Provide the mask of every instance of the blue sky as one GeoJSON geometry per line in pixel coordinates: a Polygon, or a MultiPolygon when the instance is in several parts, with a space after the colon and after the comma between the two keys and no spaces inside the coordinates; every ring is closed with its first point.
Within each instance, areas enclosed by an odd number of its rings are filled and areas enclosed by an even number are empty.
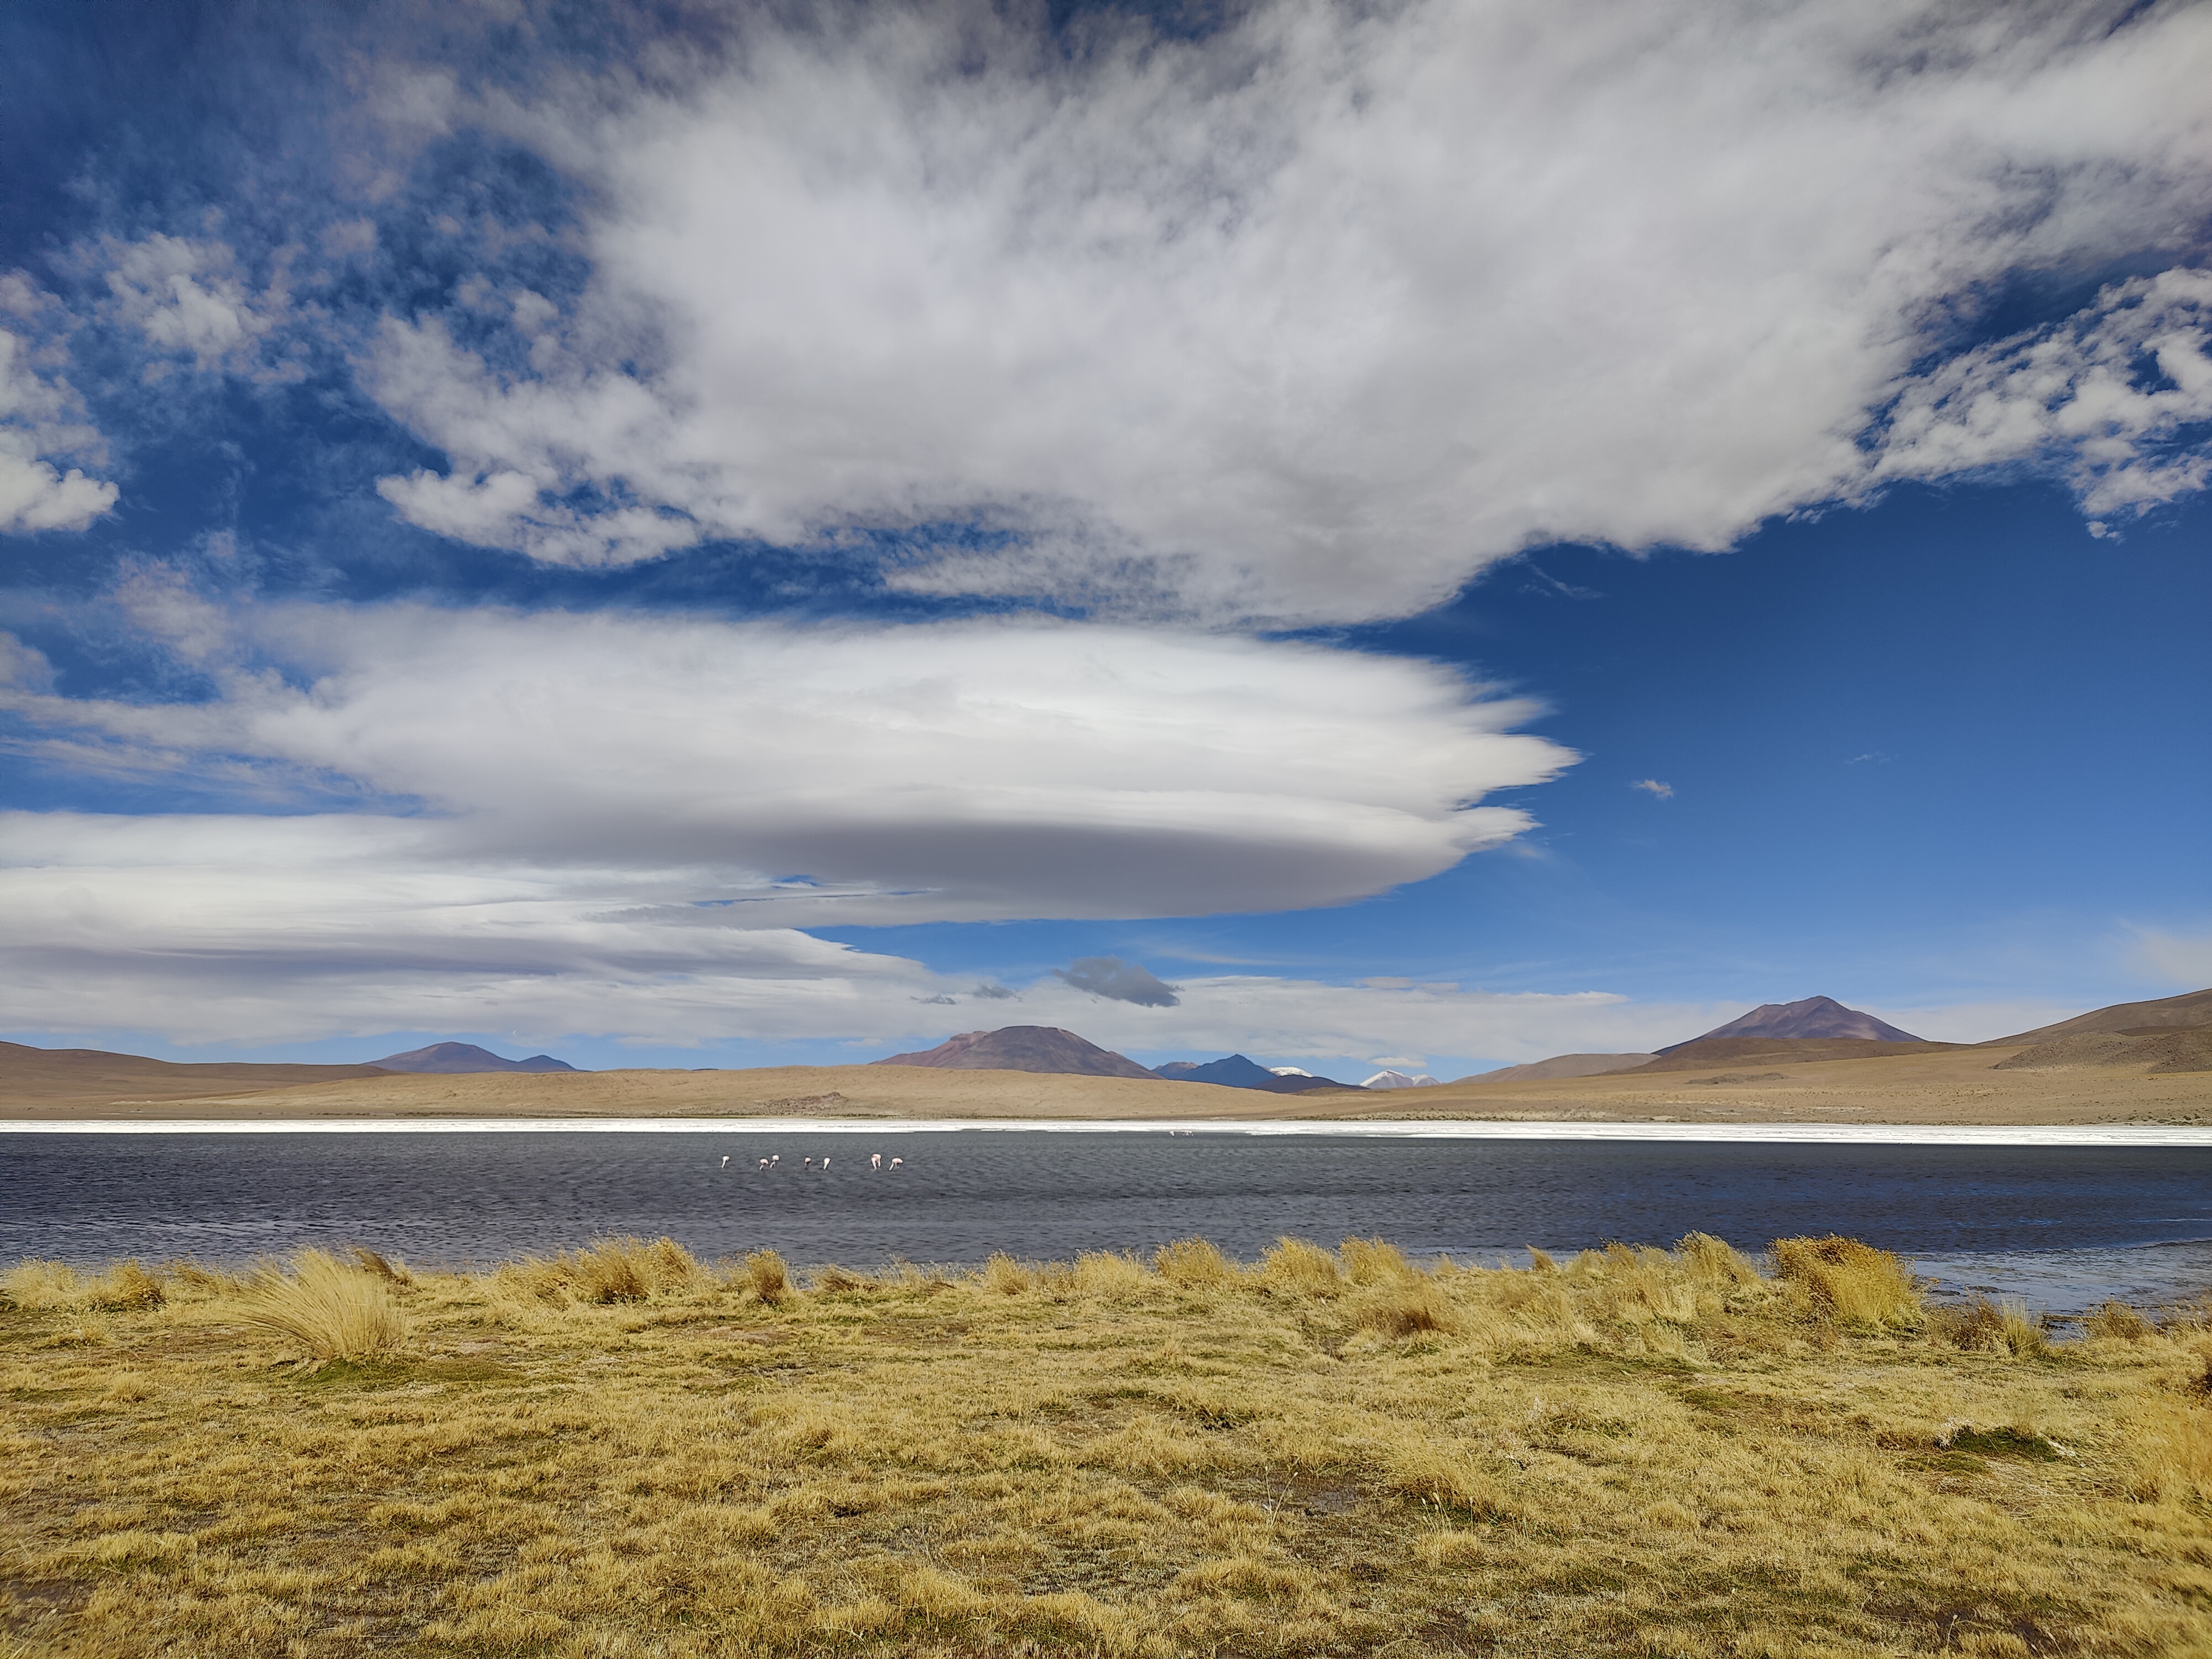
{"type": "Polygon", "coordinates": [[[2212,981],[2212,132],[2202,113],[2212,20],[2198,7],[2077,7],[1978,25],[1942,8],[1498,5],[1347,13],[1264,5],[1176,31],[1114,10],[453,9],[294,15],[184,7],[19,7],[0,21],[9,167],[0,217],[0,1035],[193,1058],[360,1059],[447,1036],[597,1065],[842,1062],[1004,1023],[1060,1024],[1150,1062],[1231,1051],[1353,1077],[1387,1061],[1450,1076],[1491,1064],[1677,1041],[1759,1002],[1828,993],[1929,1036],[1970,1039],[2212,981]]]}

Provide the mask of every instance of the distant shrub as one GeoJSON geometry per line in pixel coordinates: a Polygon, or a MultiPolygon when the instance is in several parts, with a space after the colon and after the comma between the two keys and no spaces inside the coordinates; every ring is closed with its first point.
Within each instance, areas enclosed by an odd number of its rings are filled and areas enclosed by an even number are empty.
{"type": "Polygon", "coordinates": [[[1188,1238],[1161,1246],[1155,1254],[1154,1265],[1159,1275],[1171,1284],[1186,1288],[1203,1288],[1233,1285],[1239,1277],[1238,1269],[1210,1242],[1198,1238],[1188,1238]]]}
{"type": "Polygon", "coordinates": [[[1878,1326],[1917,1324],[1922,1315],[1922,1291],[1905,1262],[1899,1256],[1854,1239],[1832,1235],[1778,1240],[1770,1247],[1778,1276],[1807,1290],[1816,1304],[1844,1322],[1878,1326]]]}
{"type": "Polygon", "coordinates": [[[860,1292],[881,1289],[878,1281],[867,1276],[854,1273],[833,1264],[813,1272],[811,1283],[814,1291],[833,1294],[860,1292]]]}
{"type": "Polygon", "coordinates": [[[387,1281],[362,1268],[345,1265],[321,1250],[309,1249],[295,1254],[288,1270],[269,1270],[256,1278],[237,1298],[237,1312],[245,1323],[295,1340],[315,1360],[367,1361],[391,1352],[404,1343],[408,1325],[387,1281]]]}

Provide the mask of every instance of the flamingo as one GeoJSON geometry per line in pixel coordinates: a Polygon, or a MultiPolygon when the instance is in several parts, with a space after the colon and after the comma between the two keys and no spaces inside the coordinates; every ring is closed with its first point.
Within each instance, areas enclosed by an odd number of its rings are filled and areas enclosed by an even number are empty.
{"type": "Polygon", "coordinates": [[[882,1168],[883,1161],[882,1156],[878,1152],[871,1155],[871,1169],[878,1170],[882,1168]]]}
{"type": "Polygon", "coordinates": [[[893,1170],[897,1170],[902,1166],[902,1159],[896,1157],[891,1159],[890,1167],[893,1170]]]}
{"type": "Polygon", "coordinates": [[[720,1167],[726,1170],[731,1160],[730,1155],[724,1155],[720,1160],[720,1167]]]}

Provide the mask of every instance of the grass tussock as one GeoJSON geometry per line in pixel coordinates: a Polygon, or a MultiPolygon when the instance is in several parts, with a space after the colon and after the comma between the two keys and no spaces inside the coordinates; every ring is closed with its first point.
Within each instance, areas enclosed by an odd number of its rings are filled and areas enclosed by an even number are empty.
{"type": "Polygon", "coordinates": [[[2087,1338],[2138,1342],[2152,1336],[2157,1327],[2139,1310],[2117,1301],[2106,1301],[2082,1321],[2083,1333],[2087,1338]]]}
{"type": "Polygon", "coordinates": [[[795,1291],[788,1265],[779,1253],[772,1249],[763,1249],[748,1254],[743,1262],[743,1282],[759,1303],[777,1305],[793,1297],[795,1291]]]}
{"type": "Polygon", "coordinates": [[[166,1301],[166,1293],[160,1280],[134,1260],[118,1261],[97,1273],[81,1273],[58,1261],[27,1259],[0,1275],[0,1292],[19,1308],[43,1310],[119,1312],[158,1308],[166,1301]]]}
{"type": "MultiPolygon", "coordinates": [[[[1927,1321],[1931,1334],[1963,1350],[1984,1352],[2022,1359],[2043,1357],[2049,1350],[2049,1339],[2040,1322],[2018,1301],[2007,1299],[1995,1304],[1979,1297],[1960,1307],[1935,1310],[1927,1321]]],[[[2102,1316],[2107,1324],[2118,1322],[2107,1314],[2102,1316]]],[[[2147,1331],[2149,1322],[2141,1322],[2147,1331]]]]}
{"type": "Polygon", "coordinates": [[[1161,1246],[1155,1254],[1154,1267],[1159,1277],[1169,1284],[1183,1289],[1212,1290],[1235,1285],[1242,1276],[1239,1270],[1215,1245],[1201,1238],[1188,1238],[1161,1246]]]}
{"type": "Polygon", "coordinates": [[[344,1264],[324,1251],[309,1249],[298,1252],[286,1268],[266,1270],[234,1301],[235,1312],[240,1322],[277,1335],[302,1348],[312,1360],[365,1362],[381,1358],[398,1351],[407,1340],[408,1322],[386,1279],[361,1267],[344,1264]]]}
{"type": "Polygon", "coordinates": [[[1771,1249],[1779,1278],[1806,1291],[1816,1305],[1844,1323],[1870,1327],[1911,1326],[1921,1320],[1923,1294],[1908,1266],[1899,1256],[1856,1240],[1834,1236],[1777,1240],[1771,1249]]]}
{"type": "Polygon", "coordinates": [[[657,1295],[697,1290],[710,1282],[707,1271],[685,1248],[666,1237],[650,1243],[628,1237],[598,1239],[585,1248],[549,1257],[531,1257],[505,1265],[499,1272],[510,1288],[544,1304],[574,1301],[599,1305],[644,1303],[657,1295]]]}
{"type": "Polygon", "coordinates": [[[246,1275],[185,1263],[90,1273],[26,1262],[0,1276],[0,1633],[18,1650],[88,1656],[525,1652],[559,1659],[625,1656],[1382,1654],[2160,1655],[2199,1650],[2212,1470],[2212,1304],[2161,1315],[2108,1307],[2065,1344],[2002,1304],[1924,1310],[1904,1263],[1847,1239],[1782,1240],[1761,1263],[1696,1233],[1668,1250],[1618,1244],[1516,1268],[1413,1260],[1382,1240],[1283,1241],[1245,1264],[1200,1240],[1051,1264],[996,1256],[979,1268],[816,1269],[804,1291],[773,1251],[708,1267],[672,1242],[615,1239],[470,1275],[313,1252],[246,1275]]]}

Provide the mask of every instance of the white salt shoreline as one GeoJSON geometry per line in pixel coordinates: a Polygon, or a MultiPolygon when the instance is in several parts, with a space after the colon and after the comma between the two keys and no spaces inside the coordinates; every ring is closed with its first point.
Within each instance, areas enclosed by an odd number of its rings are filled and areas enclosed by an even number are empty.
{"type": "Polygon", "coordinates": [[[947,1119],[903,1119],[742,1116],[721,1118],[341,1118],[304,1120],[0,1120],[0,1134],[422,1134],[543,1133],[733,1134],[860,1134],[880,1136],[951,1131],[1273,1136],[1341,1136],[1379,1139],[1613,1141],[1826,1145],[2092,1147],[2212,1146],[2212,1127],[2151,1125],[1897,1125],[1814,1123],[1695,1123],[1442,1120],[1417,1121],[947,1119]]]}

